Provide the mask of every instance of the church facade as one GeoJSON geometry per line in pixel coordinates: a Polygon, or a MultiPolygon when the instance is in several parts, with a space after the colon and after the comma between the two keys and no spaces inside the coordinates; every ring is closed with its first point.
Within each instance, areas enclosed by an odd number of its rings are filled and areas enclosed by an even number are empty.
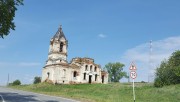
{"type": "Polygon", "coordinates": [[[50,43],[48,57],[46,64],[43,68],[42,73],[42,82],[50,82],[56,84],[71,84],[90,83],[104,83],[104,84],[108,83],[108,73],[102,70],[100,66],[94,62],[94,59],[90,58],[82,58],[78,57],[74,58],[68,64],[67,57],[68,53],[67,52],[68,45],[68,41],[65,36],[62,30],[62,29],[61,25],[60,27],[54,36],[51,38],[50,43]]]}

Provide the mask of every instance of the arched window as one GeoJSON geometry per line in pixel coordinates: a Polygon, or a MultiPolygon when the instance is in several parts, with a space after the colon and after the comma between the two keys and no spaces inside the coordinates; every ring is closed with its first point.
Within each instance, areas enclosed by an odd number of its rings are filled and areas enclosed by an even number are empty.
{"type": "Polygon", "coordinates": [[[60,45],[60,52],[63,52],[63,42],[61,42],[60,45]]]}
{"type": "Polygon", "coordinates": [[[50,74],[49,72],[48,72],[47,71],[48,79],[50,74]]]}
{"type": "Polygon", "coordinates": [[[88,65],[85,66],[85,71],[88,71],[88,65]]]}
{"type": "Polygon", "coordinates": [[[92,64],[90,67],[90,71],[92,71],[92,64]]]}
{"type": "Polygon", "coordinates": [[[86,80],[86,73],[84,73],[84,80],[86,80]]]}
{"type": "Polygon", "coordinates": [[[73,77],[76,77],[77,76],[77,72],[75,71],[74,70],[73,77]]]}
{"type": "Polygon", "coordinates": [[[95,76],[95,81],[97,81],[97,73],[95,76]]]}
{"type": "Polygon", "coordinates": [[[94,72],[98,71],[97,70],[97,67],[95,65],[94,72]]]}

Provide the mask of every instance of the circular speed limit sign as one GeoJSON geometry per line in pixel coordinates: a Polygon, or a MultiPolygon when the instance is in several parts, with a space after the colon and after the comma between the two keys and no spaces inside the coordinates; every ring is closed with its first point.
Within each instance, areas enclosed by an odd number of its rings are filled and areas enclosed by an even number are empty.
{"type": "Polygon", "coordinates": [[[137,77],[137,73],[135,71],[131,71],[130,73],[130,77],[133,79],[135,79],[137,77]]]}

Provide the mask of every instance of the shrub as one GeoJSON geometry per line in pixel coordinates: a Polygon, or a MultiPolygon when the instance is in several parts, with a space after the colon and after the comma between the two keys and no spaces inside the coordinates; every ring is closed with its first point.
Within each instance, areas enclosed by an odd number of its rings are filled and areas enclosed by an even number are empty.
{"type": "Polygon", "coordinates": [[[141,83],[147,83],[145,81],[141,81],[141,83]]]}
{"type": "Polygon", "coordinates": [[[12,85],[21,85],[21,84],[20,80],[17,80],[13,81],[12,85]]]}
{"type": "Polygon", "coordinates": [[[37,77],[37,75],[34,79],[34,82],[32,83],[36,84],[41,82],[41,77],[37,77]]]}
{"type": "Polygon", "coordinates": [[[157,87],[163,87],[163,83],[160,78],[155,78],[154,86],[157,87]]]}

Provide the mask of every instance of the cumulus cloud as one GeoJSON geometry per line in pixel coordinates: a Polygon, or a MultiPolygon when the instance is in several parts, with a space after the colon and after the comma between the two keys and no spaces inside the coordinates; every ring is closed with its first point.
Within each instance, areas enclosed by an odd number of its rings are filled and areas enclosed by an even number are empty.
{"type": "Polygon", "coordinates": [[[164,59],[168,59],[173,52],[180,49],[180,36],[174,36],[176,37],[171,37],[161,40],[156,41],[152,41],[152,52],[150,57],[150,43],[148,42],[137,46],[131,49],[128,49],[124,54],[122,58],[126,62],[135,61],[139,66],[141,69],[142,70],[146,72],[139,71],[141,72],[138,74],[150,73],[152,77],[154,74],[154,72],[157,66],[159,66],[162,60],[163,61],[164,59]]]}
{"type": "Polygon", "coordinates": [[[98,35],[98,37],[102,38],[106,38],[107,36],[106,35],[101,33],[101,34],[98,35]]]}

